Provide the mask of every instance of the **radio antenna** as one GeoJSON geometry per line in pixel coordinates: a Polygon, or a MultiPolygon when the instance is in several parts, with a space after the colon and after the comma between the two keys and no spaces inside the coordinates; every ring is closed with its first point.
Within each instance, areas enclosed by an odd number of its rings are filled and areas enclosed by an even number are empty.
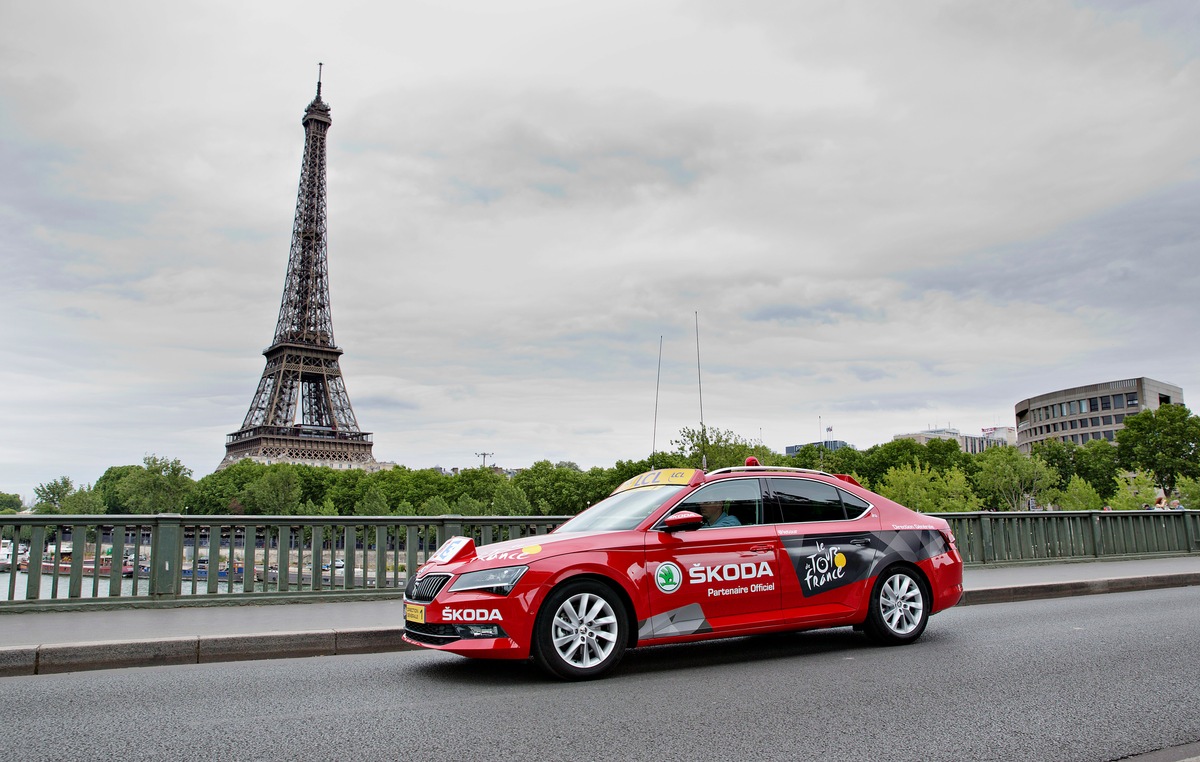
{"type": "Polygon", "coordinates": [[[656,452],[656,437],[657,417],[661,376],[661,367],[663,340],[663,336],[660,334],[660,341],[658,357],[658,367],[656,379],[656,388],[654,414],[652,436],[652,452],[650,458],[650,468],[654,469],[654,460],[656,452]]]}
{"type": "Polygon", "coordinates": [[[704,422],[701,369],[700,356],[700,347],[698,323],[698,311],[694,311],[695,325],[697,364],[698,385],[701,434],[701,469],[707,470],[706,452],[707,436],[704,422]]]}

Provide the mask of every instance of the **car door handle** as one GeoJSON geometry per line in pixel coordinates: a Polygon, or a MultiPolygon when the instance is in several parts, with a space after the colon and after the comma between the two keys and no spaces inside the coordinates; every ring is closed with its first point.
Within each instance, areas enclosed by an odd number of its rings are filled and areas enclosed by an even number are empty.
{"type": "Polygon", "coordinates": [[[866,547],[870,545],[870,540],[866,538],[857,538],[850,541],[851,544],[862,547],[866,547]]]}
{"type": "Polygon", "coordinates": [[[753,552],[773,552],[773,546],[768,544],[763,545],[756,545],[751,547],[750,550],[753,552]]]}

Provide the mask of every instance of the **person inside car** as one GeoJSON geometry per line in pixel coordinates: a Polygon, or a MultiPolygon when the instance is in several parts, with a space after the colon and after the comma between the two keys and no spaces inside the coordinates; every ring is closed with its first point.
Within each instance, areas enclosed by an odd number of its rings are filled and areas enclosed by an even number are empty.
{"type": "Polygon", "coordinates": [[[740,526],[741,522],[726,511],[726,501],[720,501],[703,502],[698,505],[698,511],[704,518],[703,528],[710,528],[740,526]]]}

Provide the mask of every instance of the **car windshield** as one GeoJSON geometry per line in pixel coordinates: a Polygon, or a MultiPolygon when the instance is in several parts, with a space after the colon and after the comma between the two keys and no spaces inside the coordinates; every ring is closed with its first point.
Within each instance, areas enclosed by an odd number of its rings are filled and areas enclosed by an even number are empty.
{"type": "Polygon", "coordinates": [[[572,532],[599,531],[617,531],[633,529],[656,509],[685,487],[682,485],[656,485],[636,488],[612,495],[584,511],[559,527],[554,534],[572,532]]]}

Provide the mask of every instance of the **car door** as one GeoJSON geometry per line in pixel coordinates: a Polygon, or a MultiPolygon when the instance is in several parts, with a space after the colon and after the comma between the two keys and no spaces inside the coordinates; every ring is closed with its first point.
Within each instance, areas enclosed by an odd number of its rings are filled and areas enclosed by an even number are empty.
{"type": "Polygon", "coordinates": [[[783,617],[789,621],[801,624],[835,621],[857,612],[870,592],[871,581],[880,548],[878,511],[865,501],[827,482],[809,478],[773,477],[767,480],[768,494],[764,503],[766,519],[774,521],[781,546],[793,574],[781,587],[783,617]]]}
{"type": "Polygon", "coordinates": [[[720,480],[698,489],[673,509],[700,512],[701,503],[721,502],[738,523],[733,526],[715,526],[669,533],[660,526],[647,532],[646,549],[650,619],[642,625],[641,636],[658,638],[723,631],[750,630],[777,623],[781,601],[778,582],[784,563],[776,527],[762,523],[763,484],[756,478],[720,480]]]}

